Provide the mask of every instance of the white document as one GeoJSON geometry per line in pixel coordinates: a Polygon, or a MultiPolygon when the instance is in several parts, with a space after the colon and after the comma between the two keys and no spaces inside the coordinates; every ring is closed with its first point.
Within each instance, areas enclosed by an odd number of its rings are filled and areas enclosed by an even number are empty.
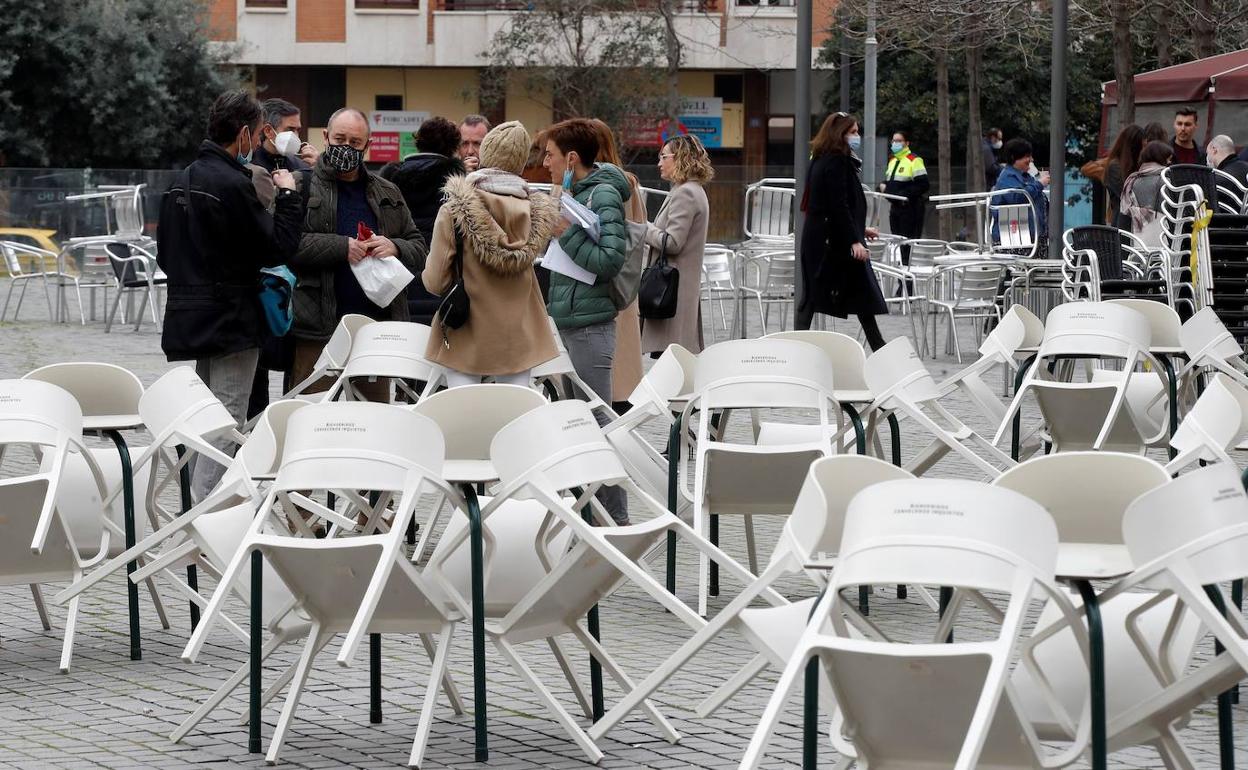
{"type": "Polygon", "coordinates": [[[567,192],[563,192],[561,196],[561,212],[564,219],[572,225],[580,226],[594,243],[598,243],[600,239],[600,219],[598,215],[586,206],[578,202],[567,192]]]}
{"type": "Polygon", "coordinates": [[[570,256],[562,249],[557,238],[551,240],[547,251],[540,262],[546,269],[572,278],[584,284],[591,285],[595,283],[597,276],[593,273],[574,262],[570,256]]]}

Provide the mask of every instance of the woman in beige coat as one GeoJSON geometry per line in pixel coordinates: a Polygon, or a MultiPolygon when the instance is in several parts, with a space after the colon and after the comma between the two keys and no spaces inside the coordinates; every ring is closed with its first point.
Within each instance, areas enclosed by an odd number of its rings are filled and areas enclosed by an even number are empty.
{"type": "Polygon", "coordinates": [[[703,186],[713,178],[713,170],[706,150],[694,135],[680,135],[667,142],[659,155],[659,168],[662,178],[672,183],[673,187],[653,223],[648,226],[646,241],[651,248],[647,263],[652,263],[664,247],[669,263],[679,271],[680,277],[676,315],[670,319],[642,319],[642,351],[648,353],[662,352],[670,344],[679,344],[696,353],[703,349],[703,339],[700,306],[701,271],[709,221],[709,203],[703,186]]]}
{"type": "Polygon", "coordinates": [[[443,296],[456,281],[456,231],[462,245],[462,273],[471,308],[467,322],[458,329],[443,328],[440,315],[435,316],[425,357],[447,368],[448,387],[478,382],[490,375],[498,382],[529,386],[529,369],[556,357],[557,350],[532,263],[544,253],[560,215],[557,204],[546,194],[531,192],[518,174],[524,168],[531,140],[523,125],[513,121],[499,125],[488,133],[480,148],[480,169],[465,177],[451,177],[444,187],[445,201],[436,218],[430,252],[421,278],[429,291],[443,296]]]}

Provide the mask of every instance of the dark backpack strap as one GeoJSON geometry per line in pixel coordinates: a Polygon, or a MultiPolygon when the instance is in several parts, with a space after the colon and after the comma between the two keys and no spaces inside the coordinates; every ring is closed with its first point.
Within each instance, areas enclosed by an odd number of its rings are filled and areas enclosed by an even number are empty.
{"type": "Polygon", "coordinates": [[[310,186],[313,169],[310,167],[298,170],[299,177],[297,184],[302,204],[306,216],[306,212],[310,196],[310,186]]]}

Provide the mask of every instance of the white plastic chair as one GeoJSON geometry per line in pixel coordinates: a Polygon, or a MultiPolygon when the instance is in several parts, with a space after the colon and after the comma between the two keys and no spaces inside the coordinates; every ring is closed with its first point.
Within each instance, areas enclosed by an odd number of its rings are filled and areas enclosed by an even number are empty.
{"type": "Polygon", "coordinates": [[[1165,466],[1168,472],[1176,474],[1196,462],[1219,462],[1237,465],[1229,453],[1248,435],[1248,390],[1224,374],[1218,373],[1186,414],[1170,441],[1170,445],[1178,454],[1165,466]]]}
{"type": "Polygon", "coordinates": [[[984,437],[961,421],[939,402],[943,395],[908,339],[899,336],[867,358],[865,370],[866,381],[875,398],[868,410],[870,414],[886,417],[892,415],[910,419],[932,437],[930,444],[916,456],[906,468],[917,476],[925,473],[950,451],[954,452],[987,478],[994,478],[1005,468],[1013,466],[1015,462],[984,437]]]}
{"type": "Polygon", "coordinates": [[[1012,426],[1014,416],[1029,393],[1034,394],[1055,452],[1089,449],[1104,449],[1140,452],[1144,446],[1159,442],[1169,431],[1165,424],[1155,435],[1148,433],[1148,426],[1137,423],[1126,401],[1133,379],[1148,377],[1148,373],[1136,373],[1136,368],[1148,362],[1163,390],[1168,386],[1160,364],[1149,351],[1151,337],[1148,319],[1129,307],[1109,302],[1094,302],[1061,304],[1050,312],[1045,324],[1045,335],[1037,355],[1010,404],[994,439],[995,444],[1012,426]],[[1100,372],[1088,382],[1071,381],[1071,358],[1095,359],[1095,364],[1106,362],[1118,369],[1099,366],[1100,372]]]}
{"type": "Polygon", "coordinates": [[[323,398],[328,401],[344,398],[348,400],[366,400],[352,384],[354,379],[366,379],[371,382],[380,379],[389,379],[391,386],[391,402],[399,390],[414,403],[422,396],[408,381],[430,384],[441,376],[441,368],[427,360],[423,355],[432,329],[422,324],[407,322],[386,321],[364,324],[352,334],[349,357],[337,380],[323,398]]]}
{"type": "Polygon", "coordinates": [[[1043,338],[1044,327],[1042,322],[1026,308],[1017,304],[1011,306],[1001,320],[985,338],[979,348],[980,358],[941,382],[938,387],[942,398],[960,390],[992,424],[999,425],[1004,418],[1006,409],[1001,400],[984,381],[983,377],[993,367],[1002,366],[1006,375],[1016,372],[1019,366],[1016,354],[1019,349],[1038,347],[1043,338]]]}
{"type": "Polygon", "coordinates": [[[1034,737],[1008,679],[1016,657],[1028,657],[1027,615],[1036,596],[1047,596],[1062,612],[1086,651],[1081,624],[1073,606],[1053,580],[1058,536],[1051,519],[1040,506],[1012,492],[968,481],[914,479],[879,483],[860,492],[848,506],[839,567],[782,674],[739,767],[748,770],[758,767],[785,705],[812,657],[818,657],[837,706],[831,729],[832,744],[839,753],[871,767],[1033,768],[1065,766],[1077,760],[1087,744],[1090,712],[1085,702],[1079,714],[1065,714],[1077,737],[1053,755],[1034,737]],[[847,587],[899,582],[948,585],[959,591],[931,637],[907,626],[906,635],[920,638],[915,644],[888,637],[862,639],[845,620],[853,614],[845,595],[847,587]],[[981,596],[985,591],[1006,597],[996,636],[985,640],[944,643],[959,614],[959,595],[981,596]]]}
{"type": "Polygon", "coordinates": [[[826,575],[837,559],[846,508],[856,493],[874,484],[895,479],[913,478],[909,473],[881,460],[859,455],[838,455],[813,462],[766,569],[713,618],[652,671],[589,731],[592,738],[602,737],[683,668],[695,656],[726,630],[738,632],[755,652],[752,658],[694,709],[697,717],[706,718],[757,676],[769,668],[782,669],[789,658],[813,607],[813,598],[790,603],[776,592],[776,583],[797,575],[807,575],[817,591],[826,587],[826,575]],[[761,599],[770,606],[751,606],[761,599]]]}
{"type": "Polygon", "coordinates": [[[560,333],[553,319],[548,319],[558,352],[554,358],[531,369],[530,376],[535,387],[542,387],[553,400],[570,397],[586,401],[596,413],[603,414],[609,421],[618,417],[611,405],[605,402],[578,374],[568,354],[560,333]]]}
{"type": "MultiPolygon", "coordinates": [[[[490,445],[498,431],[517,417],[548,402],[543,395],[528,388],[503,384],[477,384],[445,390],[423,399],[413,407],[413,411],[433,420],[442,432],[446,449],[443,477],[458,483],[483,483],[495,481],[497,473],[490,459],[490,445]]],[[[422,561],[440,518],[447,500],[442,500],[430,511],[411,559],[416,562],[422,561]]]]}
{"type": "Polygon", "coordinates": [[[1243,349],[1218,317],[1212,307],[1204,307],[1183,324],[1179,333],[1180,341],[1189,361],[1179,373],[1180,379],[1187,379],[1208,368],[1226,375],[1242,386],[1248,387],[1248,362],[1245,362],[1243,349]]]}
{"type": "Polygon", "coordinates": [[[781,304],[781,331],[785,328],[789,312],[794,300],[797,265],[794,250],[767,251],[746,257],[742,266],[742,280],[738,290],[746,296],[742,304],[740,326],[744,333],[748,319],[745,312],[751,297],[757,306],[763,333],[767,335],[767,324],[770,317],[770,307],[774,304],[781,304]]]}
{"type": "MultiPolygon", "coordinates": [[[[107,556],[113,538],[125,536],[105,514],[103,505],[98,503],[105,493],[103,477],[82,442],[82,412],[71,394],[52,384],[30,380],[0,380],[0,460],[15,453],[17,447],[30,447],[39,468],[36,472],[6,472],[0,482],[0,585],[29,585],[44,629],[51,630],[40,588],[43,583],[77,580],[83,571],[107,556]],[[57,504],[63,471],[71,457],[74,452],[88,466],[95,483],[96,505],[82,504],[67,508],[57,504]]],[[[75,598],[68,606],[59,665],[61,672],[69,672],[80,603],[75,598]]]]}
{"type": "Polygon", "coordinates": [[[311,374],[281,397],[285,399],[297,397],[323,378],[339,376],[350,358],[353,338],[363,326],[373,323],[372,319],[367,316],[358,314],[347,314],[340,319],[332,335],[315,363],[311,374]]]}
{"type": "MultiPolygon", "coordinates": [[[[440,431],[431,420],[396,406],[370,403],[331,403],[306,406],[291,416],[282,466],[259,514],[222,575],[221,584],[233,585],[250,559],[251,551],[260,549],[312,625],[265,759],[275,763],[316,654],[339,632],[347,635],[336,658],[340,665],[349,665],[366,633],[439,634],[439,645],[426,689],[409,764],[419,767],[432,719],[433,700],[444,677],[451,636],[458,616],[445,595],[410,563],[401,549],[406,523],[425,494],[432,492],[457,497],[456,491],[440,479],[445,450],[440,431]],[[333,489],[369,518],[363,525],[318,505],[313,511],[347,530],[362,530],[353,537],[301,538],[270,532],[275,500],[300,498],[299,507],[308,507],[302,489],[333,489]],[[380,493],[377,503],[359,498],[359,489],[380,493]],[[385,506],[397,496],[389,522],[382,522],[385,506]]],[[[219,619],[228,591],[216,591],[183,654],[184,660],[195,661],[211,628],[219,619]]]]}
{"type": "MultiPolygon", "coordinates": [[[[757,573],[757,557],[751,516],[758,515],[789,515],[811,461],[833,454],[833,439],[841,427],[841,412],[834,393],[834,377],[831,362],[822,350],[806,342],[776,339],[730,341],[713,345],[699,355],[695,379],[696,395],[687,403],[681,424],[689,425],[695,409],[697,413],[694,480],[692,486],[685,482],[685,494],[693,499],[693,529],[707,538],[712,515],[744,515],[751,573],[757,573]],[[758,410],[800,410],[808,417],[813,414],[815,430],[796,436],[781,438],[764,446],[723,441],[727,417],[724,413],[712,436],[712,418],[716,411],[751,409],[756,437],[760,426],[758,410]]],[[[704,553],[699,562],[699,614],[705,616],[710,585],[709,562],[704,553]]]]}
{"type": "MultiPolygon", "coordinates": [[[[485,625],[492,641],[545,707],[593,763],[602,759],[602,752],[522,658],[517,647],[518,643],[571,633],[626,692],[635,686],[602,645],[579,625],[592,606],[608,597],[627,580],[694,630],[705,624],[701,617],[664,588],[644,567],[644,556],[674,533],[721,564],[735,579],[745,583],[753,576],[699,536],[631,481],[585,402],[569,400],[551,403],[525,413],[496,434],[490,454],[501,479],[492,499],[480,512],[485,523],[493,516],[505,516],[504,507],[518,500],[535,500],[548,512],[543,528],[553,533],[566,529],[575,537],[572,548],[546,567],[548,574],[496,622],[485,625]],[[616,527],[593,494],[604,484],[622,484],[635,501],[654,514],[647,521],[616,527]],[[591,514],[601,526],[594,526],[583,519],[591,514]]],[[[437,576],[441,567],[438,553],[453,554],[468,534],[462,529],[453,537],[445,533],[427,570],[437,576]]],[[[466,599],[445,574],[438,581],[466,615],[469,610],[466,599]]],[[[653,707],[646,707],[651,718],[669,740],[675,740],[676,733],[653,707]]],[[[509,569],[487,556],[487,583],[491,572],[509,569]]],[[[493,549],[486,537],[487,554],[493,549]]]]}

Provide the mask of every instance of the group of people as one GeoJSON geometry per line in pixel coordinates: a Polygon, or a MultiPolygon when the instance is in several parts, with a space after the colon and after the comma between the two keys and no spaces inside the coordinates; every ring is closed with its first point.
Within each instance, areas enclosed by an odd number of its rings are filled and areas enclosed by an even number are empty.
{"type": "MultiPolygon", "coordinates": [[[[641,356],[676,342],[696,352],[702,347],[699,295],[701,263],[710,218],[704,185],[714,176],[709,156],[697,137],[681,135],[666,142],[658,156],[659,173],[673,186],[654,222],[649,222],[638,179],[624,170],[611,129],[599,120],[563,120],[533,136],[515,120],[492,127],[484,117],[471,114],[457,125],[446,118],[430,118],[415,132],[416,153],[373,173],[364,163],[371,139],[367,117],[346,106],[329,117],[320,152],[297,137],[302,128],[298,108],[279,98],[261,103],[245,91],[231,91],[214,101],[197,159],[182,172],[163,197],[157,234],[159,262],[169,278],[162,347],[170,361],[193,360],[201,378],[240,423],[267,404],[269,367],[284,372],[287,385],[307,378],[342,317],[352,313],[389,321],[421,320],[433,326],[425,356],[445,368],[449,387],[485,380],[528,385],[530,370],[558,355],[552,322],[580,378],[607,403],[623,402],[642,376],[641,356]],[[640,320],[636,303],[618,308],[610,285],[628,257],[628,222],[644,223],[648,262],[659,249],[684,274],[675,318],[640,320]],[[262,269],[286,265],[296,278],[288,343],[273,338],[257,296],[262,269]],[[384,308],[374,303],[355,276],[365,259],[396,258],[416,279],[384,308]],[[526,179],[547,182],[593,212],[599,222],[596,238],[566,214],[560,198],[535,190],[526,179]],[[553,243],[593,279],[588,282],[536,266],[553,243]],[[471,300],[466,321],[449,328],[438,308],[451,290],[464,291],[471,300]]],[[[195,468],[192,487],[197,500],[214,486],[221,469],[195,468]]],[[[623,493],[607,487],[603,502],[618,522],[628,521],[623,493]]],[[[356,388],[369,399],[389,400],[388,381],[356,388]]],[[[330,386],[325,380],[307,391],[330,386]]]]}
{"type": "Polygon", "coordinates": [[[1106,222],[1140,237],[1149,245],[1158,245],[1160,236],[1160,223],[1162,172],[1168,166],[1175,164],[1206,165],[1227,174],[1248,188],[1248,150],[1237,156],[1233,140],[1228,135],[1216,135],[1202,149],[1195,140],[1199,114],[1193,108],[1185,107],[1176,111],[1172,135],[1157,121],[1143,127],[1133,124],[1121,129],[1106,158],[1086,165],[1084,173],[1104,183],[1107,200],[1106,222]]]}

